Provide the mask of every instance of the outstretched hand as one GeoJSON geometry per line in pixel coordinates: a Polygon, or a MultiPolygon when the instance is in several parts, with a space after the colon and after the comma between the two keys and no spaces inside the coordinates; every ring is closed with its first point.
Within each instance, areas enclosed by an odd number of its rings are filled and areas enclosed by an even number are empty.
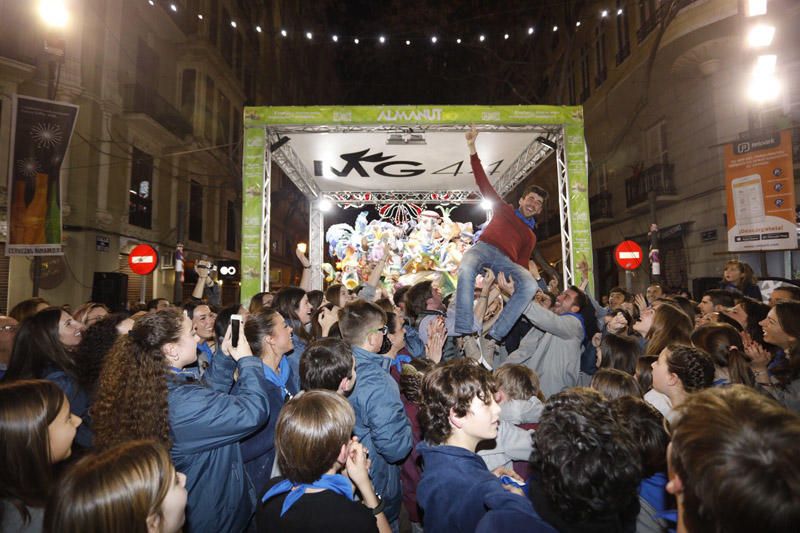
{"type": "Polygon", "coordinates": [[[465,133],[465,137],[468,144],[474,144],[479,132],[478,131],[475,127],[474,125],[465,133]]]}
{"type": "Polygon", "coordinates": [[[514,294],[515,287],[513,279],[510,276],[506,277],[504,273],[500,272],[497,277],[497,284],[503,293],[510,295],[514,294]]]}
{"type": "Polygon", "coordinates": [[[306,256],[304,251],[299,247],[295,248],[296,255],[300,261],[304,268],[306,268],[310,266],[310,262],[308,258],[306,256]]]}

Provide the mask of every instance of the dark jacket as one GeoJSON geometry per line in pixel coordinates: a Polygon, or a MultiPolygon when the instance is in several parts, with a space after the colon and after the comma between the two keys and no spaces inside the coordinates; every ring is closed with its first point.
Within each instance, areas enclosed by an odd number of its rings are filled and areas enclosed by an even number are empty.
{"type": "Polygon", "coordinates": [[[59,369],[50,368],[42,378],[54,383],[62,390],[69,401],[70,405],[70,412],[81,418],[83,422],[78,428],[74,442],[83,448],[92,448],[92,443],[93,435],[91,431],[91,420],[89,416],[90,399],[88,395],[78,383],[64,371],[59,369]]]}
{"type": "Polygon", "coordinates": [[[417,490],[418,502],[423,511],[423,526],[426,533],[474,532],[481,522],[483,531],[493,530],[488,524],[503,525],[503,530],[514,531],[539,532],[552,531],[536,514],[529,500],[523,496],[506,491],[497,477],[487,469],[483,460],[476,454],[463,448],[446,445],[432,446],[422,441],[417,447],[423,461],[423,474],[417,490]]]}
{"type": "MultiPolygon", "coordinates": [[[[240,446],[245,469],[256,491],[257,499],[260,501],[270,480],[275,458],[275,447],[274,442],[276,425],[279,414],[287,399],[281,387],[265,380],[266,391],[268,399],[270,416],[266,423],[254,433],[241,441],[240,446]]],[[[292,387],[292,379],[290,375],[287,388],[292,396],[296,395],[298,391],[292,387]]]]}
{"type": "Polygon", "coordinates": [[[246,528],[255,510],[256,498],[252,485],[246,475],[238,442],[264,423],[269,415],[265,381],[260,360],[255,357],[244,357],[237,363],[229,356],[217,355],[203,377],[203,382],[188,382],[177,377],[168,381],[169,426],[172,443],[171,455],[177,471],[185,473],[188,496],[185,532],[239,532],[246,528]],[[237,390],[232,393],[234,370],[238,367],[239,373],[237,390]]]}
{"type": "Polygon", "coordinates": [[[401,401],[398,385],[389,374],[391,359],[354,346],[353,353],[356,363],[356,384],[348,399],[355,412],[356,418],[354,433],[362,444],[368,448],[371,461],[370,476],[376,491],[382,498],[385,504],[385,514],[390,522],[398,518],[402,500],[400,476],[400,465],[412,450],[412,432],[401,401]]]}

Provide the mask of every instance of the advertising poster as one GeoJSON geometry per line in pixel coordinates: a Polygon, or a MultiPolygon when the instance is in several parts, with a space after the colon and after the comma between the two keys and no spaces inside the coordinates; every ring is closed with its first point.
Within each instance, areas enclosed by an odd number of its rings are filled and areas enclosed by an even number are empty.
{"type": "MultiPolygon", "coordinates": [[[[591,236],[591,226],[588,197],[588,179],[586,149],[583,126],[573,124],[564,126],[566,160],[568,173],[569,201],[570,220],[572,237],[572,260],[573,272],[577,273],[577,265],[584,260],[592,270],[593,258],[593,252],[591,236]]],[[[589,290],[593,292],[593,277],[589,276],[590,283],[589,290]]],[[[576,285],[580,283],[581,279],[575,279],[571,281],[576,285]]]]}
{"type": "Polygon", "coordinates": [[[728,249],[732,252],[770,250],[784,250],[797,248],[797,240],[791,130],[786,130],[769,135],[740,141],[725,146],[725,155],[728,237],[728,249]]]}
{"type": "Polygon", "coordinates": [[[9,162],[8,203],[8,241],[6,247],[6,255],[60,255],[62,222],[61,211],[60,169],[72,135],[78,111],[78,106],[16,95],[13,106],[11,145],[9,162]]]}
{"type": "Polygon", "coordinates": [[[248,302],[253,295],[262,291],[262,264],[265,259],[264,254],[264,244],[262,234],[262,224],[264,217],[263,195],[265,166],[265,134],[263,128],[247,128],[245,132],[245,148],[243,152],[243,201],[242,224],[241,275],[241,287],[240,291],[242,302],[248,302]]]}

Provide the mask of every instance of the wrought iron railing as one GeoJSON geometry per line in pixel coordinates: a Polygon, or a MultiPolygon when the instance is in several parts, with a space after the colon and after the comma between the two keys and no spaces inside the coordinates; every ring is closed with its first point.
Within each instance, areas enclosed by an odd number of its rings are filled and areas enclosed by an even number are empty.
{"type": "Polygon", "coordinates": [[[626,192],[626,206],[631,207],[641,203],[647,201],[649,192],[653,191],[658,195],[675,195],[676,191],[673,178],[674,168],[673,164],[656,164],[629,178],[625,180],[626,192]]]}
{"type": "Polygon", "coordinates": [[[123,86],[124,108],[125,112],[132,113],[142,113],[148,115],[178,137],[183,137],[192,133],[192,126],[177,109],[157,92],[154,88],[139,84],[131,84],[123,86]]]}

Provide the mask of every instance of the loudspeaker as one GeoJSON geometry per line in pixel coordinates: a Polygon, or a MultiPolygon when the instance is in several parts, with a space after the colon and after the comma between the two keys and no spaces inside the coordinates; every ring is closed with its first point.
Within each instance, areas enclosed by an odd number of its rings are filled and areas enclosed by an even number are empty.
{"type": "Polygon", "coordinates": [[[92,296],[91,301],[104,304],[113,312],[119,312],[127,309],[128,274],[116,272],[95,272],[93,278],[92,296]]]}

